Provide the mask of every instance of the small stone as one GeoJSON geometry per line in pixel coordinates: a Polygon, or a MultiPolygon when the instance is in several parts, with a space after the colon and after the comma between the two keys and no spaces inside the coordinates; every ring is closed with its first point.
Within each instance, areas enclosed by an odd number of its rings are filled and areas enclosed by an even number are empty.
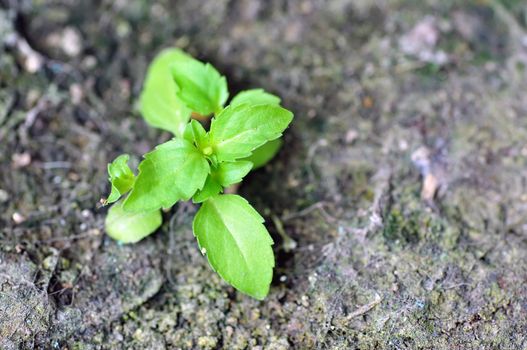
{"type": "Polygon", "coordinates": [[[4,203],[8,201],[9,200],[9,196],[8,192],[2,189],[0,189],[0,203],[4,203]]]}
{"type": "Polygon", "coordinates": [[[68,175],[68,179],[70,179],[72,181],[76,182],[80,180],[80,175],[74,172],[70,172],[68,175]]]}
{"type": "Polygon", "coordinates": [[[76,57],[81,53],[82,49],[82,45],[80,33],[79,34],[78,30],[72,27],[66,27],[61,31],[53,32],[46,38],[46,42],[48,46],[62,50],[67,56],[72,57],[76,57]]]}
{"type": "Polygon", "coordinates": [[[63,32],[61,39],[61,47],[65,54],[71,57],[74,57],[79,55],[82,49],[81,37],[79,33],[76,29],[71,27],[66,27],[63,32]]]}
{"type": "Polygon", "coordinates": [[[359,135],[357,131],[353,129],[351,129],[346,132],[345,141],[347,144],[351,144],[357,139],[358,135],[359,135]]]}
{"type": "Polygon", "coordinates": [[[90,69],[94,68],[97,64],[97,60],[96,57],[90,55],[88,56],[87,56],[83,59],[82,64],[85,69],[90,69]]]}
{"type": "Polygon", "coordinates": [[[133,339],[137,340],[135,341],[140,341],[140,342],[144,340],[144,333],[141,328],[139,328],[134,332],[133,337],[133,339]]]}
{"type": "Polygon", "coordinates": [[[69,91],[71,99],[71,100],[74,105],[78,105],[82,100],[84,95],[84,93],[80,84],[76,83],[75,83],[71,85],[70,84],[69,91]]]}
{"type": "Polygon", "coordinates": [[[364,108],[369,109],[373,107],[374,103],[373,98],[369,96],[365,96],[362,101],[362,104],[364,108]]]}
{"type": "Polygon", "coordinates": [[[405,54],[413,56],[424,62],[433,63],[439,65],[443,65],[447,63],[449,59],[448,55],[444,52],[435,48],[440,38],[440,32],[437,23],[437,19],[428,15],[415,25],[413,29],[402,37],[399,43],[400,48],[405,54]]]}
{"type": "Polygon", "coordinates": [[[250,319],[254,321],[254,320],[258,320],[260,318],[261,314],[260,310],[258,308],[254,308],[253,310],[252,308],[250,315],[250,319]]]}
{"type": "Polygon", "coordinates": [[[35,55],[30,55],[26,57],[25,63],[24,65],[26,70],[30,73],[34,73],[38,71],[41,67],[42,65],[42,61],[39,56],[35,55]]]}
{"type": "Polygon", "coordinates": [[[31,162],[31,155],[27,152],[23,152],[25,153],[16,153],[12,155],[12,160],[13,166],[15,169],[22,168],[28,166],[31,162]]]}
{"type": "Polygon", "coordinates": [[[420,147],[411,154],[411,159],[415,166],[420,170],[421,174],[426,174],[429,172],[430,168],[430,152],[428,148],[424,146],[423,146],[421,147],[420,147]]]}
{"type": "Polygon", "coordinates": [[[234,333],[234,331],[233,327],[229,326],[226,326],[225,329],[226,335],[227,333],[227,338],[231,338],[234,333]]]}
{"type": "Polygon", "coordinates": [[[434,48],[439,39],[439,32],[436,26],[436,19],[432,17],[428,16],[417,23],[410,32],[403,36],[400,42],[401,48],[405,53],[410,54],[417,55],[424,51],[434,48]]]}
{"type": "Polygon", "coordinates": [[[37,89],[30,89],[26,96],[25,102],[26,106],[27,109],[31,108],[36,105],[38,101],[41,97],[41,92],[37,89]]]}
{"type": "Polygon", "coordinates": [[[18,212],[14,212],[12,216],[12,220],[13,220],[15,224],[19,224],[23,223],[26,219],[23,215],[18,212]]]}
{"type": "Polygon", "coordinates": [[[101,234],[101,230],[94,228],[89,230],[88,230],[87,234],[91,236],[97,236],[101,234]]]}
{"type": "Polygon", "coordinates": [[[405,151],[407,150],[409,146],[407,141],[403,139],[400,139],[398,144],[399,148],[401,151],[405,151]]]}
{"type": "Polygon", "coordinates": [[[217,345],[217,340],[215,337],[209,336],[201,336],[203,337],[199,337],[197,342],[199,347],[202,348],[215,348],[217,345]]]}
{"type": "Polygon", "coordinates": [[[431,201],[434,197],[436,192],[439,185],[439,182],[437,178],[432,173],[428,173],[424,178],[422,188],[421,194],[421,198],[424,200],[431,201]]]}

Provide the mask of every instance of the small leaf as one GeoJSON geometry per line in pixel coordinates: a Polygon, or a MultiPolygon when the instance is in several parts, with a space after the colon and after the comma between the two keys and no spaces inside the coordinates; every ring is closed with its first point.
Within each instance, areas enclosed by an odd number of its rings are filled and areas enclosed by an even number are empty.
{"type": "Polygon", "coordinates": [[[131,213],[123,209],[123,202],[121,201],[111,206],[105,220],[105,228],[108,235],[114,239],[123,243],[135,243],[154,232],[162,225],[162,216],[160,210],[156,210],[148,212],[135,213],[131,213]]]}
{"type": "Polygon", "coordinates": [[[253,105],[262,104],[266,104],[279,105],[282,100],[278,97],[266,92],[262,89],[251,89],[249,90],[242,91],[235,96],[232,100],[230,104],[231,106],[235,106],[243,104],[249,104],[253,105]]]}
{"type": "Polygon", "coordinates": [[[179,88],[178,96],[191,110],[204,116],[219,112],[222,108],[228,97],[228,91],[226,78],[222,76],[213,66],[208,63],[205,64],[195,59],[190,59],[172,66],[172,76],[179,88]]]}
{"type": "Polygon", "coordinates": [[[277,154],[283,143],[282,139],[279,138],[268,142],[258,148],[254,150],[250,156],[243,159],[253,163],[253,170],[257,169],[265,165],[277,154]]]}
{"type": "Polygon", "coordinates": [[[223,191],[223,188],[242,181],[243,177],[247,175],[252,168],[252,163],[245,161],[238,161],[236,162],[224,162],[219,164],[217,168],[212,168],[211,172],[208,176],[203,189],[199,191],[194,195],[193,200],[194,203],[202,203],[210,197],[214,196],[223,191]]]}
{"type": "MultiPolygon", "coordinates": [[[[238,93],[231,101],[230,105],[233,106],[244,104],[258,105],[259,104],[266,104],[279,105],[282,100],[278,97],[266,92],[262,89],[252,89],[238,93]]],[[[268,163],[277,153],[283,143],[281,139],[276,139],[266,143],[253,151],[251,155],[244,159],[253,163],[253,170],[261,167],[268,163]]]]}
{"type": "Polygon", "coordinates": [[[166,49],[159,53],[149,67],[143,90],[140,97],[140,107],[141,113],[148,124],[171,132],[175,135],[180,136],[191,115],[191,111],[177,96],[178,87],[171,74],[171,67],[175,66],[194,59],[177,49],[166,49]]]}
{"type": "Polygon", "coordinates": [[[209,172],[209,164],[201,152],[186,139],[174,139],[156,147],[154,151],[147,153],[139,166],[139,172],[134,187],[124,203],[124,209],[128,211],[150,211],[161,208],[169,208],[179,200],[189,200],[197,190],[202,188],[209,172]]]}
{"type": "Polygon", "coordinates": [[[116,202],[120,197],[131,189],[134,185],[135,177],[133,173],[129,167],[127,163],[129,159],[129,155],[124,154],[117,157],[112,163],[108,164],[108,168],[109,180],[111,183],[111,192],[108,198],[105,202],[105,204],[116,202]]]}
{"type": "MultiPolygon", "coordinates": [[[[203,151],[208,145],[208,136],[206,131],[201,124],[201,123],[196,120],[192,120],[187,125],[183,134],[183,137],[187,140],[195,144],[199,149],[203,151]]],[[[204,155],[209,155],[212,153],[212,149],[210,149],[210,153],[204,155]]]]}
{"type": "Polygon", "coordinates": [[[202,206],[195,217],[193,224],[193,230],[201,250],[205,252],[211,266],[221,277],[240,291],[260,300],[264,299],[268,293],[273,274],[274,260],[273,250],[271,248],[273,241],[263,224],[264,220],[245,199],[237,195],[220,195],[209,198],[202,206]]]}
{"type": "Polygon", "coordinates": [[[193,203],[199,203],[203,202],[209,198],[216,195],[221,192],[222,192],[223,188],[217,181],[213,175],[214,174],[209,174],[203,188],[196,193],[193,198],[193,203]]]}
{"type": "Polygon", "coordinates": [[[289,111],[279,106],[273,105],[257,105],[253,106],[244,104],[235,107],[230,106],[226,108],[215,118],[212,121],[210,134],[212,147],[217,158],[218,162],[235,160],[239,158],[248,157],[253,150],[267,142],[278,138],[286,128],[292,120],[293,114],[289,111]]]}
{"type": "Polygon", "coordinates": [[[252,162],[246,161],[238,161],[234,162],[224,162],[219,165],[216,171],[216,176],[217,180],[221,186],[226,187],[241,182],[243,178],[250,172],[253,166],[252,162]]]}

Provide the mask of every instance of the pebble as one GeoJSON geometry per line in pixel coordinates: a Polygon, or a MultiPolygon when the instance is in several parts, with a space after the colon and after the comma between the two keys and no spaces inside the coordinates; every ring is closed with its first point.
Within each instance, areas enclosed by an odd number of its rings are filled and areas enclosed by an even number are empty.
{"type": "Polygon", "coordinates": [[[62,43],[62,48],[65,53],[71,57],[74,57],[80,54],[81,50],[82,50],[81,39],[79,32],[73,28],[69,27],[64,30],[63,34],[62,43]]]}
{"type": "Polygon", "coordinates": [[[198,338],[197,343],[200,348],[214,348],[216,347],[218,342],[217,338],[216,338],[212,336],[202,336],[198,338]]]}
{"type": "Polygon", "coordinates": [[[401,49],[404,53],[418,58],[420,61],[443,65],[447,63],[449,58],[445,52],[441,50],[436,50],[435,48],[440,38],[440,32],[438,26],[437,19],[428,15],[415,25],[413,29],[402,37],[399,44],[401,49]]]}
{"type": "Polygon", "coordinates": [[[92,236],[96,236],[101,234],[101,231],[98,229],[95,228],[93,229],[88,230],[88,235],[92,236]]]}
{"type": "Polygon", "coordinates": [[[420,147],[411,154],[411,159],[415,166],[420,170],[421,174],[427,174],[430,170],[430,153],[429,149],[424,146],[420,147]]]}
{"type": "Polygon", "coordinates": [[[20,53],[22,57],[22,65],[27,72],[31,73],[35,73],[40,70],[44,63],[44,60],[41,55],[34,51],[24,39],[24,41],[20,40],[18,43],[18,48],[20,53]]]}
{"type": "Polygon", "coordinates": [[[67,56],[72,57],[76,57],[81,53],[82,49],[82,42],[80,34],[77,29],[71,27],[67,27],[61,32],[56,32],[49,35],[46,41],[49,46],[56,47],[60,48],[67,56]]]}
{"type": "Polygon", "coordinates": [[[4,203],[8,201],[9,200],[9,196],[8,192],[2,189],[0,189],[0,203],[4,203]]]}
{"type": "Polygon", "coordinates": [[[78,105],[82,101],[84,94],[83,90],[80,84],[76,83],[72,83],[69,88],[69,92],[71,99],[71,100],[74,105],[78,105]]]}
{"type": "Polygon", "coordinates": [[[437,178],[432,173],[429,173],[424,177],[421,194],[421,199],[431,201],[434,197],[436,192],[439,185],[439,182],[437,178]]]}
{"type": "Polygon", "coordinates": [[[90,55],[85,57],[82,62],[83,68],[88,69],[88,70],[94,68],[97,64],[97,59],[93,56],[90,55]]]}
{"type": "Polygon", "coordinates": [[[436,26],[436,19],[432,17],[428,16],[417,23],[410,32],[404,35],[401,39],[400,45],[403,51],[408,54],[419,54],[423,51],[433,49],[439,40],[439,32],[436,26]]]}
{"type": "Polygon", "coordinates": [[[369,96],[367,96],[363,98],[362,103],[363,107],[367,109],[369,109],[373,107],[374,103],[373,98],[369,96]]]}
{"type": "Polygon", "coordinates": [[[137,341],[141,341],[144,340],[144,334],[141,328],[138,328],[134,333],[132,337],[133,337],[133,339],[137,341]]]}
{"type": "Polygon", "coordinates": [[[26,219],[23,215],[18,212],[14,212],[12,216],[12,220],[13,220],[15,224],[19,224],[23,223],[26,219]]]}
{"type": "Polygon", "coordinates": [[[23,152],[25,153],[16,153],[12,155],[12,160],[13,166],[15,169],[22,168],[28,166],[31,162],[31,155],[27,152],[23,152]]]}
{"type": "Polygon", "coordinates": [[[348,130],[345,137],[345,141],[347,144],[351,144],[356,140],[359,135],[357,131],[353,129],[349,129],[351,130],[348,130]]]}
{"type": "Polygon", "coordinates": [[[399,150],[404,151],[408,150],[408,148],[409,146],[407,141],[403,139],[400,139],[398,144],[399,148],[399,150]]]}

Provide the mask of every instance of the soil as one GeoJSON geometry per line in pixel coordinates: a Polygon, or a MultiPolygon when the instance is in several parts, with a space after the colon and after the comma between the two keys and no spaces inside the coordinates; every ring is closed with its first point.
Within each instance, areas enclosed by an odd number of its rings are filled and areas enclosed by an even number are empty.
{"type": "Polygon", "coordinates": [[[0,349],[527,349],[527,6],[523,0],[446,1],[352,0],[207,0],[197,1],[93,0],[0,0],[0,349]],[[277,265],[270,295],[261,303],[234,291],[209,268],[191,233],[193,206],[179,205],[164,214],[165,223],[157,233],[134,245],[119,245],[104,234],[103,223],[107,209],[97,204],[109,191],[105,165],[120,153],[130,153],[136,165],[141,155],[171,135],[148,127],[137,112],[136,101],[149,62],[162,47],[177,46],[218,67],[227,77],[233,92],[258,86],[277,94],[296,115],[279,156],[269,165],[246,178],[239,191],[267,218],[267,226],[275,239],[277,265]],[[281,237],[284,232],[296,242],[296,246],[281,237]]]}

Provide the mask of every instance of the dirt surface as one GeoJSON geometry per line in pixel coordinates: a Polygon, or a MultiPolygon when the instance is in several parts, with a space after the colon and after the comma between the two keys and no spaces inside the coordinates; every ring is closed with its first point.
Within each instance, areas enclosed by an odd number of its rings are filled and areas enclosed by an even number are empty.
{"type": "Polygon", "coordinates": [[[321,0],[286,1],[228,0],[176,1],[114,0],[0,0],[0,349],[527,349],[527,4],[520,0],[483,1],[321,0]],[[118,154],[130,153],[136,165],[142,154],[171,136],[147,127],[134,108],[147,64],[161,48],[175,45],[213,64],[226,74],[233,91],[260,86],[281,96],[297,118],[285,136],[285,145],[278,158],[246,179],[239,191],[263,213],[276,243],[277,268],[269,297],[260,303],[234,291],[213,272],[199,252],[191,232],[192,206],[179,206],[164,214],[166,224],[155,234],[136,245],[120,246],[103,234],[105,210],[97,202],[109,192],[105,165],[118,154]],[[281,232],[290,236],[297,244],[283,239],[281,232]]]}

